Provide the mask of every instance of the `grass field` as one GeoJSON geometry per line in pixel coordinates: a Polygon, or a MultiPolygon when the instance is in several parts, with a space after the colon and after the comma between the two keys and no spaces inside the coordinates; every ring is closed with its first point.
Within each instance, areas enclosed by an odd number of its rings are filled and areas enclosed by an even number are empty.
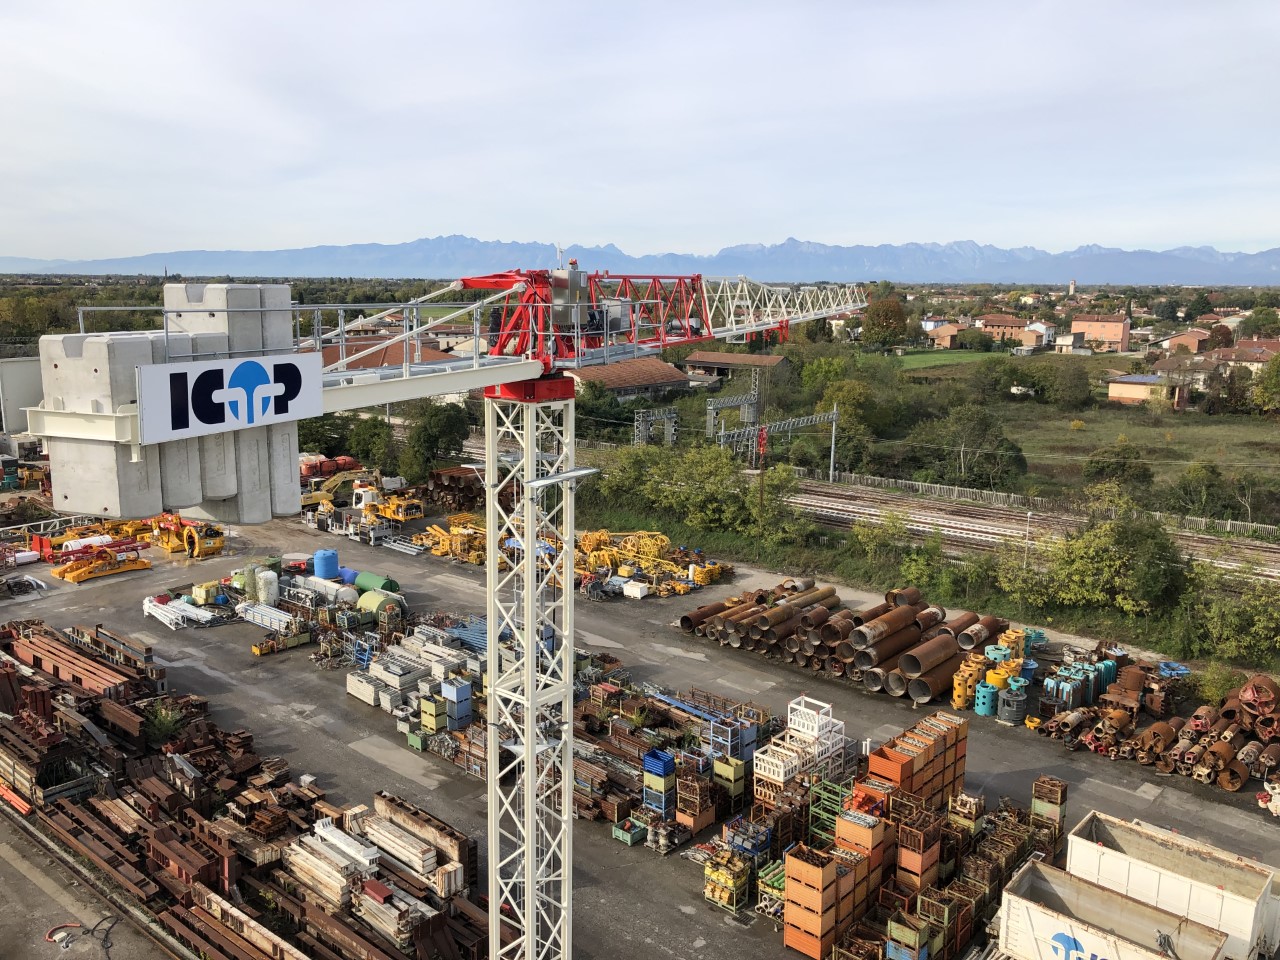
{"type": "Polygon", "coordinates": [[[1175,479],[1191,462],[1206,461],[1215,464],[1224,475],[1248,471],[1271,477],[1280,477],[1280,432],[1274,422],[1260,417],[1238,416],[1208,416],[1193,412],[1163,415],[1157,419],[1140,410],[1103,406],[1068,415],[1049,405],[1030,402],[1003,405],[1000,410],[1006,434],[1021,446],[1029,464],[1027,483],[1048,493],[1059,487],[1079,488],[1085,458],[1098,448],[1115,442],[1121,436],[1142,449],[1158,483],[1175,479]],[[1085,424],[1081,429],[1070,429],[1073,419],[1085,424]]]}
{"type": "Polygon", "coordinates": [[[995,354],[966,350],[932,350],[907,353],[901,359],[902,369],[907,370],[962,364],[977,361],[995,354]]]}

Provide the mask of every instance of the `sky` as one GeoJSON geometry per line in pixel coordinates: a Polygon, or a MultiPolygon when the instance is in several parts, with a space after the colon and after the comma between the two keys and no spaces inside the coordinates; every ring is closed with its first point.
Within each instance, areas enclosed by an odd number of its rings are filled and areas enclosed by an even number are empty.
{"type": "Polygon", "coordinates": [[[491,240],[617,245],[628,253],[712,253],[728,245],[797,239],[839,245],[963,240],[1061,251],[1086,243],[1149,249],[1205,245],[1250,252],[1280,245],[1280,125],[1276,125],[1280,5],[1273,2],[892,0],[580,3],[221,0],[215,4],[6,0],[0,8],[0,255],[81,259],[187,249],[268,249],[363,242],[391,243],[455,233],[491,240]]]}

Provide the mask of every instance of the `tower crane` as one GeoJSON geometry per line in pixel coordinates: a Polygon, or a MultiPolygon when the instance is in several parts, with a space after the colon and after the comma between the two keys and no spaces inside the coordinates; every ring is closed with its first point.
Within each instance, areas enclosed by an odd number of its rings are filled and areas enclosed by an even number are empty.
{"type": "MultiPolygon", "coordinates": [[[[337,338],[339,359],[324,368],[323,410],[333,412],[483,388],[485,392],[485,468],[488,552],[488,889],[490,901],[490,956],[496,960],[569,960],[572,956],[572,787],[574,488],[590,471],[576,467],[574,445],[574,383],[565,371],[653,354],[665,348],[716,340],[736,342],[776,332],[785,339],[794,323],[853,315],[867,304],[858,285],[764,285],[741,277],[716,279],[694,275],[636,276],[582,271],[573,260],[567,269],[516,271],[461,279],[406,304],[293,306],[294,350],[308,351],[337,338]],[[388,347],[470,319],[474,343],[471,357],[439,364],[411,364],[407,348],[400,367],[360,368],[356,362],[388,347]],[[399,315],[403,331],[347,356],[346,315],[370,306],[383,329],[399,315]],[[480,298],[424,320],[423,308],[441,309],[449,292],[474,291],[480,298]],[[337,315],[338,331],[321,333],[321,315],[337,315]],[[310,339],[300,334],[308,311],[315,322],[310,339]],[[515,655],[502,658],[499,638],[508,638],[515,655]]],[[[33,434],[99,443],[116,465],[115,445],[139,446],[137,407],[104,412],[68,411],[53,403],[27,410],[33,434]]],[[[168,348],[171,309],[162,310],[165,361],[168,348]]],[[[81,333],[87,312],[116,308],[80,308],[81,333]]],[[[350,330],[364,329],[367,322],[356,320],[350,330]]]]}

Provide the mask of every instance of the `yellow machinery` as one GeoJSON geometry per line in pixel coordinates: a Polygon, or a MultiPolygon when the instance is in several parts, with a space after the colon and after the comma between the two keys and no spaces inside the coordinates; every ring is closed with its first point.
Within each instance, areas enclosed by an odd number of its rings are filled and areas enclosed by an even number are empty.
{"type": "Polygon", "coordinates": [[[72,561],[54,568],[51,572],[53,576],[77,584],[93,579],[132,571],[151,569],[151,562],[141,558],[137,551],[129,551],[119,555],[109,550],[101,550],[92,557],[72,561]]]}
{"type": "Polygon", "coordinates": [[[200,521],[185,521],[177,513],[159,515],[150,519],[151,542],[167,553],[185,553],[188,558],[205,559],[221,554],[225,545],[225,537],[223,529],[214,524],[200,521]]]}
{"type": "Polygon", "coordinates": [[[357,481],[376,480],[376,473],[364,470],[353,470],[336,473],[327,478],[307,478],[308,486],[301,495],[302,508],[321,506],[326,512],[332,510],[336,492],[345,484],[353,484],[357,481]]]}
{"type": "Polygon", "coordinates": [[[397,495],[386,495],[382,493],[376,474],[373,482],[355,481],[352,492],[352,507],[361,511],[367,521],[382,519],[403,522],[425,516],[425,510],[421,499],[397,495]]]}

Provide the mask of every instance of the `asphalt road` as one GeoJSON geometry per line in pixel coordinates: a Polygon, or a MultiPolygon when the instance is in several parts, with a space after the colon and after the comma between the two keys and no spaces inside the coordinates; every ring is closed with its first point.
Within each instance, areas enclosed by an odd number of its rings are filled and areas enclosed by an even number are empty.
{"type": "MultiPolygon", "coordinates": [[[[255,733],[260,752],[287,757],[295,775],[313,773],[338,802],[368,802],[373,791],[386,788],[426,807],[479,839],[485,832],[484,786],[443,761],[406,749],[391,717],[346,695],[343,672],[319,670],[308,661],[308,647],[257,660],[248,650],[261,631],[245,624],[174,632],[142,615],[142,598],[164,587],[226,575],[249,555],[337,548],[343,565],[394,575],[416,611],[484,612],[483,570],[426,556],[414,558],[317,533],[291,521],[235,531],[231,555],[200,563],[184,560],[159,562],[156,569],[74,586],[47,579],[51,590],[36,599],[0,603],[0,619],[41,617],[56,626],[98,622],[147,638],[167,667],[172,688],[210,697],[215,719],[226,728],[247,727],[255,733]]],[[[778,956],[782,938],[763,920],[743,924],[701,899],[701,869],[673,855],[665,860],[644,847],[629,848],[611,839],[605,824],[582,821],[575,824],[574,953],[579,957],[723,959],[778,956]]],[[[747,585],[773,585],[781,575],[742,570],[730,589],[712,588],[692,597],[577,604],[578,645],[613,653],[629,666],[633,677],[682,691],[692,685],[759,702],[779,712],[801,692],[832,703],[851,737],[880,742],[920,716],[906,703],[684,635],[671,625],[682,611],[747,585]]],[[[1028,803],[1033,778],[1046,772],[1070,783],[1068,819],[1073,823],[1091,809],[1151,822],[1269,862],[1280,863],[1280,832],[1272,833],[1272,819],[1252,806],[1252,791],[1233,797],[1178,777],[1160,778],[1136,764],[1065,751],[1059,743],[972,716],[968,758],[968,790],[984,792],[993,805],[1002,794],[1028,803]]],[[[873,597],[841,588],[840,596],[852,605],[873,597]]]]}

